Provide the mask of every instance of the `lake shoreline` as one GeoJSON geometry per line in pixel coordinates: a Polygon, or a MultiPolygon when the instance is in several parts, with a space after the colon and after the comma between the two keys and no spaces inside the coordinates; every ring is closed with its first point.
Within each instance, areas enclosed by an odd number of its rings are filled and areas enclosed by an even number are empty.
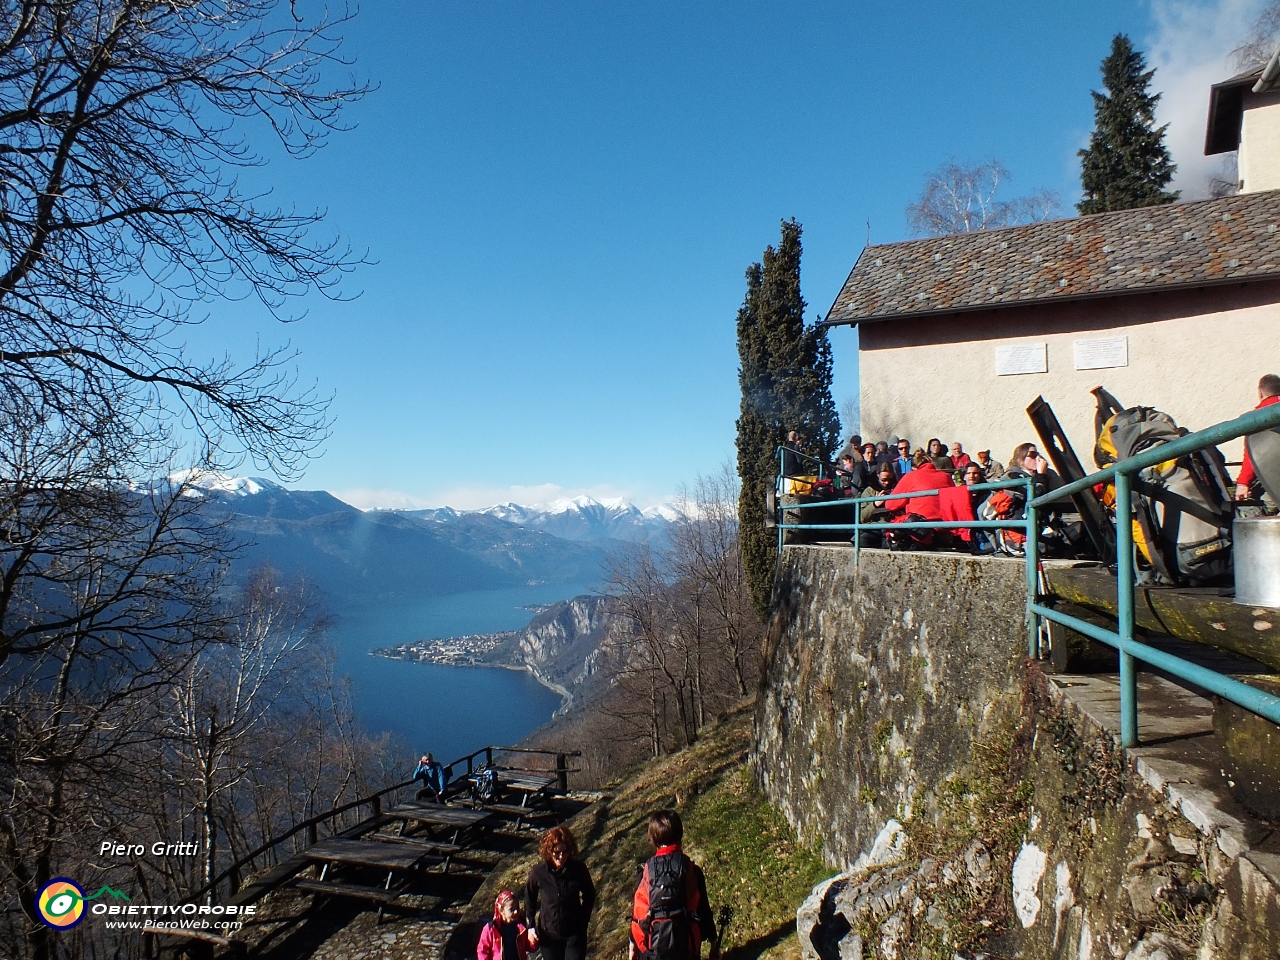
{"type": "MultiPolygon", "coordinates": [[[[352,679],[354,715],[362,728],[375,738],[389,732],[412,748],[414,759],[429,748],[439,756],[463,756],[481,744],[515,744],[548,722],[567,705],[563,692],[526,668],[514,635],[524,630],[535,613],[529,607],[553,604],[584,592],[585,587],[571,584],[468,592],[455,595],[425,597],[413,603],[364,603],[345,606],[330,633],[338,655],[337,670],[352,679]],[[504,672],[433,670],[439,666],[505,667],[504,672]],[[393,658],[421,662],[428,668],[416,672],[390,662],[393,658]],[[444,639],[455,655],[441,658],[439,645],[428,641],[444,639]],[[460,645],[449,643],[448,638],[473,637],[473,641],[460,645]],[[425,653],[402,650],[407,646],[431,649],[425,653]],[[462,648],[475,646],[483,636],[486,650],[462,648]],[[380,650],[398,656],[369,655],[380,650]]],[[[571,687],[566,678],[552,677],[571,687]]]]}
{"type": "MultiPolygon", "coordinates": [[[[424,663],[439,666],[463,668],[494,668],[527,673],[540,684],[558,695],[562,702],[553,715],[553,719],[564,714],[573,706],[574,700],[572,693],[567,688],[548,679],[528,664],[514,664],[509,662],[489,661],[477,658],[463,661],[451,655],[440,654],[432,655],[425,645],[443,641],[422,641],[392,647],[368,651],[370,656],[409,663],[424,663]],[[417,656],[406,656],[401,650],[420,654],[417,656]]],[[[461,638],[448,638],[447,642],[458,640],[468,640],[477,637],[515,636],[511,634],[473,635],[461,638]]]]}

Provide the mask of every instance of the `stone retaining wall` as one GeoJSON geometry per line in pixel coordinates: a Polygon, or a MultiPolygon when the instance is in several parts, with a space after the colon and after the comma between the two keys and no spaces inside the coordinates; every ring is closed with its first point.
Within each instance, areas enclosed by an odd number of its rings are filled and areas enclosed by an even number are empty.
{"type": "Polygon", "coordinates": [[[804,838],[821,838],[827,861],[849,867],[866,850],[889,818],[909,819],[940,783],[966,761],[997,700],[1017,692],[1024,648],[1025,566],[1021,560],[863,550],[858,569],[851,549],[791,546],[785,550],[775,588],[775,609],[756,729],[756,773],[764,791],[804,838]]]}
{"type": "MultiPolygon", "coordinates": [[[[1280,956],[1280,831],[1237,810],[1212,807],[1205,766],[1158,760],[1150,746],[1125,753],[1113,734],[1083,711],[1071,692],[1111,682],[1105,678],[1048,678],[1024,658],[1024,566],[1017,560],[863,551],[859,570],[849,549],[793,546],[780,559],[753,758],[757,781],[804,838],[820,841],[826,858],[842,872],[818,887],[797,913],[800,944],[806,960],[1001,956],[1128,960],[1255,959],[1280,956]]],[[[1184,736],[1193,751],[1207,746],[1184,736]]]]}

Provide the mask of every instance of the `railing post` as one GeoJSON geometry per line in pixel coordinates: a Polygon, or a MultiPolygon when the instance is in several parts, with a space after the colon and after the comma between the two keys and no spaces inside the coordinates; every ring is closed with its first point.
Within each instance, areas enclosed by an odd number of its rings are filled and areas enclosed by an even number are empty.
{"type": "Polygon", "coordinates": [[[307,828],[307,841],[309,846],[314,845],[318,842],[318,829],[316,823],[310,823],[307,828]]]}
{"type": "Polygon", "coordinates": [[[379,817],[382,813],[382,807],[381,796],[376,795],[371,798],[371,809],[373,817],[379,817]]]}
{"type": "Polygon", "coordinates": [[[1123,747],[1135,746],[1138,742],[1136,675],[1134,658],[1128,651],[1128,645],[1133,639],[1133,610],[1134,588],[1131,476],[1117,470],[1115,477],[1117,566],[1116,572],[1121,722],[1121,738],[1123,747]]]}
{"type": "Polygon", "coordinates": [[[490,745],[485,748],[486,762],[486,766],[491,769],[493,765],[493,747],[490,745]]]}
{"type": "Polygon", "coordinates": [[[565,754],[561,753],[556,755],[558,790],[563,793],[567,793],[568,789],[567,774],[568,774],[566,758],[565,754]]]}
{"type": "Polygon", "coordinates": [[[860,495],[853,500],[854,518],[853,543],[854,546],[855,569],[858,569],[860,565],[860,543],[861,539],[860,534],[860,517],[862,500],[860,495]]]}
{"type": "Polygon", "coordinates": [[[1032,502],[1036,495],[1034,479],[1028,476],[1025,516],[1026,523],[1024,552],[1026,560],[1026,589],[1027,593],[1026,622],[1028,634],[1028,657],[1033,660],[1039,658],[1039,617],[1032,608],[1037,601],[1038,581],[1038,511],[1032,502]]]}

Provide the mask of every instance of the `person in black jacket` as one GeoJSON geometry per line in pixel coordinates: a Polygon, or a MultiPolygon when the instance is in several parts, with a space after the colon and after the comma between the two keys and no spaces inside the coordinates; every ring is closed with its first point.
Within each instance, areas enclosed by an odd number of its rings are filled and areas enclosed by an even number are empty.
{"type": "Polygon", "coordinates": [[[544,960],[585,960],[587,930],[596,895],[593,883],[587,868],[578,857],[578,849],[572,833],[566,828],[558,826],[546,831],[538,848],[542,861],[531,870],[525,888],[525,908],[527,925],[531,932],[531,946],[541,949],[544,960]]]}

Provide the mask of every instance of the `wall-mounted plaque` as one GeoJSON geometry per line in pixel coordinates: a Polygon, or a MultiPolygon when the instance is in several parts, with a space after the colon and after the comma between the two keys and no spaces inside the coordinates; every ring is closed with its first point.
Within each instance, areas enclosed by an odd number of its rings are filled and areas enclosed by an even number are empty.
{"type": "Polygon", "coordinates": [[[1004,345],[996,347],[996,376],[1047,373],[1047,345],[1042,342],[1004,345]]]}
{"type": "Polygon", "coordinates": [[[1123,367],[1128,367],[1127,337],[1074,340],[1074,365],[1076,370],[1087,370],[1123,367]]]}

